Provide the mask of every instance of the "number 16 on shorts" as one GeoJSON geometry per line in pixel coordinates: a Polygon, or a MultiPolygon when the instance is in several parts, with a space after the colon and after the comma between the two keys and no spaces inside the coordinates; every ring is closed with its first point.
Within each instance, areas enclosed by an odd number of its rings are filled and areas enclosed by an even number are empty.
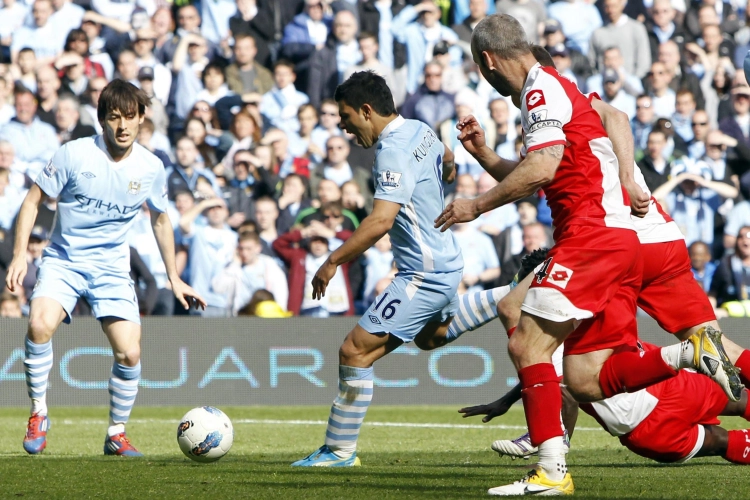
{"type": "MultiPolygon", "coordinates": [[[[379,316],[386,321],[391,319],[396,313],[396,308],[401,302],[400,298],[387,301],[389,295],[388,291],[381,296],[377,298],[373,309],[372,310],[373,313],[378,313],[379,316]]],[[[369,318],[372,323],[381,324],[376,314],[370,314],[369,318]]]]}

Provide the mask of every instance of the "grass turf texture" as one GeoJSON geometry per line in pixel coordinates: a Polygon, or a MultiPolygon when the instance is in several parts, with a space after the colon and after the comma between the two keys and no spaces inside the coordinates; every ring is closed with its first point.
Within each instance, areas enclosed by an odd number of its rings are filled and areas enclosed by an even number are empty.
{"type": "MultiPolygon", "coordinates": [[[[182,455],[176,442],[176,422],[189,408],[135,408],[127,434],[146,457],[141,460],[102,456],[107,410],[103,408],[52,408],[47,450],[40,456],[27,456],[20,446],[28,413],[22,409],[0,409],[0,498],[182,498],[208,496],[215,498],[481,498],[488,488],[520,479],[534,461],[500,459],[488,448],[494,439],[517,438],[524,423],[521,407],[515,406],[509,414],[479,428],[373,426],[367,422],[482,425],[478,417],[461,420],[454,407],[373,407],[369,411],[359,444],[363,467],[352,469],[299,469],[288,466],[323,444],[324,424],[257,423],[258,420],[286,420],[325,421],[329,408],[317,407],[223,407],[235,424],[235,443],[228,456],[213,464],[196,464],[182,455]]],[[[746,499],[750,490],[750,469],[726,463],[720,458],[698,459],[682,466],[662,465],[640,458],[620,446],[618,441],[596,427],[595,421],[581,414],[569,460],[579,498],[687,498],[746,499]]],[[[745,422],[738,419],[726,419],[727,428],[742,428],[745,422]]]]}

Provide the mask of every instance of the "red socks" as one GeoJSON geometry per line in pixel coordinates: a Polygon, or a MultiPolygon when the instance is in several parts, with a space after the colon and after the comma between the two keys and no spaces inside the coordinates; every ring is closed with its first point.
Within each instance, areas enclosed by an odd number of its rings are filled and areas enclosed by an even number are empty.
{"type": "Polygon", "coordinates": [[[519,373],[522,390],[522,398],[532,446],[538,446],[549,439],[563,435],[563,430],[561,419],[562,400],[559,381],[552,363],[540,363],[521,369],[519,373]]]}
{"type": "Polygon", "coordinates": [[[741,370],[739,375],[742,381],[746,386],[750,386],[750,351],[744,350],[734,365],[741,370]]]}
{"type": "Polygon", "coordinates": [[[600,372],[599,379],[600,386],[605,399],[624,392],[634,392],[677,375],[677,371],[672,368],[663,360],[660,349],[655,349],[644,353],[632,352],[625,352],[615,353],[606,360],[600,372]]]}
{"type": "Polygon", "coordinates": [[[724,456],[725,459],[736,464],[750,464],[750,433],[746,430],[733,430],[728,432],[728,443],[727,450],[724,456]]]}

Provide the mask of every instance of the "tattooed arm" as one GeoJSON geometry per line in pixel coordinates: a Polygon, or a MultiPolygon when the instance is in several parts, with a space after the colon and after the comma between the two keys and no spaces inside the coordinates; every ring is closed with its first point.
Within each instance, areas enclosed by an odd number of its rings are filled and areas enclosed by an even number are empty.
{"type": "Polygon", "coordinates": [[[435,227],[440,227],[442,232],[454,224],[474,220],[481,214],[535,193],[538,189],[551,182],[562,159],[564,151],[564,145],[553,145],[530,152],[506,178],[491,190],[472,200],[461,199],[456,200],[447,207],[435,221],[435,227]]]}

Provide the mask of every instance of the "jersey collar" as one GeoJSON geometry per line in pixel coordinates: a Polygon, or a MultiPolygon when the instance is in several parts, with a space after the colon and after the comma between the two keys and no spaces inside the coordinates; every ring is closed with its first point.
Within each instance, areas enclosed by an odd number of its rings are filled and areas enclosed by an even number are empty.
{"type": "Polygon", "coordinates": [[[390,133],[394,131],[398,128],[405,123],[405,119],[399,114],[395,119],[390,122],[381,132],[378,138],[378,143],[385,139],[390,133]]]}

